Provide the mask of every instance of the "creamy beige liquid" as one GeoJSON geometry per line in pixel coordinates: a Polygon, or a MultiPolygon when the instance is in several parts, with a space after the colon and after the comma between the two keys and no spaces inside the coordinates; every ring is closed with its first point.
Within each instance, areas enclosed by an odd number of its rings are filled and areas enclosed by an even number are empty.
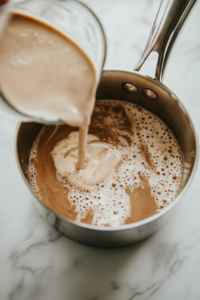
{"type": "Polygon", "coordinates": [[[8,27],[0,44],[0,87],[7,100],[21,111],[31,116],[39,117],[48,120],[55,120],[59,119],[73,126],[80,127],[80,147],[79,160],[77,164],[78,168],[85,168],[85,141],[88,127],[94,104],[94,98],[96,79],[96,75],[94,67],[92,63],[85,53],[70,39],[66,36],[53,28],[41,22],[22,15],[14,15],[8,27]]]}
{"type": "Polygon", "coordinates": [[[96,102],[87,138],[86,155],[90,165],[89,172],[75,170],[74,164],[77,158],[78,144],[78,130],[67,125],[61,126],[44,126],[34,144],[30,155],[29,174],[29,179],[33,188],[41,200],[50,208],[65,217],[80,222],[100,226],[118,226],[140,221],[157,213],[173,201],[179,189],[182,170],[182,161],[180,148],[174,136],[168,127],[155,115],[140,107],[130,103],[116,101],[102,100],[96,102]]]}

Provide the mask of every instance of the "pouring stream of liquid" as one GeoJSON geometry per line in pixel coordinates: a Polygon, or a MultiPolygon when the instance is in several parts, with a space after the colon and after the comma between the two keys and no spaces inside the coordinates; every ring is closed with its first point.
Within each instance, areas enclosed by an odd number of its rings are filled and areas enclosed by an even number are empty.
{"type": "Polygon", "coordinates": [[[86,157],[86,140],[88,129],[88,127],[80,127],[79,130],[79,148],[78,157],[78,161],[75,166],[76,168],[80,170],[84,170],[87,166],[85,159],[86,157]]]}

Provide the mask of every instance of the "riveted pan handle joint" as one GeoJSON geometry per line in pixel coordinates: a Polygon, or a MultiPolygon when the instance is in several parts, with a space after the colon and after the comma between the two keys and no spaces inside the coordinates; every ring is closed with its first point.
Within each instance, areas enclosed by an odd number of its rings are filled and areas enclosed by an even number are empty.
{"type": "Polygon", "coordinates": [[[164,73],[168,60],[170,54],[174,44],[181,29],[196,1],[197,0],[163,0],[158,11],[157,15],[150,34],[146,47],[138,63],[135,68],[135,71],[139,71],[142,66],[148,57],[150,53],[154,51],[158,53],[158,59],[156,68],[155,79],[162,81],[164,73]]]}

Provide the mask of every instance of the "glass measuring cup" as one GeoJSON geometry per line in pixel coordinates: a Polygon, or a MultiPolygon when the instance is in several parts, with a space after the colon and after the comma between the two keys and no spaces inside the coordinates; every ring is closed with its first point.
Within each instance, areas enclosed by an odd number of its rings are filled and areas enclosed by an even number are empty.
{"type": "MultiPolygon", "coordinates": [[[[94,66],[96,73],[96,87],[101,77],[102,69],[105,60],[106,52],[106,41],[104,32],[100,22],[93,12],[85,5],[75,0],[27,0],[25,1],[20,1],[16,3],[7,3],[0,11],[0,20],[3,20],[0,24],[0,36],[13,13],[19,13],[25,15],[30,16],[47,24],[49,24],[70,38],[87,54],[94,66]]],[[[39,118],[30,112],[30,116],[20,110],[20,108],[12,104],[3,92],[1,88],[1,81],[0,83],[0,109],[3,109],[13,114],[21,120],[32,120],[43,123],[58,124],[63,123],[61,120],[53,118],[53,120],[44,118],[46,117],[39,118]]]]}

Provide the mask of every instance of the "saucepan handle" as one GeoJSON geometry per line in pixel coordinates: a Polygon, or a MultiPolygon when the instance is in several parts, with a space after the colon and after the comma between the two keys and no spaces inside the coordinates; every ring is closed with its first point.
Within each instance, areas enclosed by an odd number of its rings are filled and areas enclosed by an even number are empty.
{"type": "Polygon", "coordinates": [[[138,63],[135,68],[135,71],[139,71],[142,66],[150,53],[154,51],[158,53],[158,57],[155,76],[155,79],[162,81],[164,73],[168,60],[170,54],[174,44],[181,29],[196,1],[197,0],[162,0],[155,20],[145,49],[138,63]]]}

